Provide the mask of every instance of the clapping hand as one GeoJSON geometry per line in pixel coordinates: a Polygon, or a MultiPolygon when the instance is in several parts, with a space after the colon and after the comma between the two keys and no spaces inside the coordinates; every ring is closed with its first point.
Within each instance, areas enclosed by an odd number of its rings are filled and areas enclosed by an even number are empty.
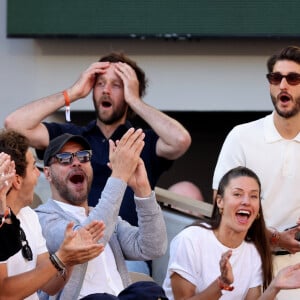
{"type": "Polygon", "coordinates": [[[93,221],[84,227],[83,227],[78,230],[73,230],[74,223],[69,223],[66,229],[65,234],[65,238],[61,246],[57,252],[57,255],[64,264],[69,267],[77,264],[81,264],[86,262],[96,257],[102,253],[104,249],[104,245],[97,242],[104,235],[105,226],[102,221],[93,221]]]}
{"type": "Polygon", "coordinates": [[[119,178],[128,183],[128,181],[132,175],[136,170],[137,166],[140,161],[140,155],[142,150],[144,146],[144,139],[145,135],[141,129],[134,130],[134,128],[130,128],[122,137],[121,139],[115,142],[109,139],[110,152],[109,150],[109,161],[108,165],[112,170],[111,177],[119,178]]]}
{"type": "Polygon", "coordinates": [[[221,259],[219,264],[220,266],[220,270],[221,274],[219,278],[222,283],[227,286],[229,286],[233,283],[234,279],[232,269],[232,267],[229,261],[230,258],[232,254],[232,250],[229,250],[222,254],[221,259]]]}
{"type": "Polygon", "coordinates": [[[294,265],[288,266],[280,270],[277,275],[272,282],[274,287],[277,289],[293,289],[300,288],[300,263],[294,265]]]}
{"type": "Polygon", "coordinates": [[[3,214],[6,209],[6,195],[10,188],[12,184],[15,174],[15,165],[14,161],[11,161],[11,159],[9,155],[1,151],[0,156],[0,214],[3,214]]]}

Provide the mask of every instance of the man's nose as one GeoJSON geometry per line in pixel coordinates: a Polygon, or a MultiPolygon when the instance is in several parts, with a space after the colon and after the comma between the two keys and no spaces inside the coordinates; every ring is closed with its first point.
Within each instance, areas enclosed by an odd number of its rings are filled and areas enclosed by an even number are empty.
{"type": "Polygon", "coordinates": [[[281,81],[279,86],[281,90],[282,89],[286,89],[288,86],[289,85],[285,77],[283,77],[281,81]]]}
{"type": "Polygon", "coordinates": [[[104,85],[103,92],[105,94],[110,94],[111,88],[110,89],[110,85],[111,84],[107,83],[104,85]]]}

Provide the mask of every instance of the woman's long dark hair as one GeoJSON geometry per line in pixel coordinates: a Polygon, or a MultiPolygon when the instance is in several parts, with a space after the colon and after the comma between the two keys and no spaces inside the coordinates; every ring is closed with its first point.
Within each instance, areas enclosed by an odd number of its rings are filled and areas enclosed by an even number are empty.
{"type": "MultiPolygon", "coordinates": [[[[273,269],[271,249],[268,237],[262,209],[260,201],[259,213],[259,217],[255,219],[248,231],[246,236],[245,241],[254,243],[254,244],[258,251],[261,258],[262,263],[263,279],[263,290],[265,290],[272,280],[273,274],[273,269]]],[[[217,195],[223,197],[226,188],[232,179],[240,177],[249,177],[254,179],[258,183],[259,187],[259,196],[261,199],[261,184],[259,179],[257,175],[251,170],[245,167],[237,167],[227,172],[222,178],[219,184],[217,195]]],[[[208,227],[203,224],[203,220],[198,220],[191,225],[194,226],[200,226],[207,229],[212,230],[219,228],[222,216],[220,213],[215,198],[212,215],[211,219],[205,219],[205,223],[209,223],[210,227],[208,227]]]]}

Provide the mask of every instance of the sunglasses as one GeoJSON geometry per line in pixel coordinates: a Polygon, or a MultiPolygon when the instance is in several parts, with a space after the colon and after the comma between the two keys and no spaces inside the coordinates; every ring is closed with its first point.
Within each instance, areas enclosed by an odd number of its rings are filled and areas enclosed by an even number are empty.
{"type": "Polygon", "coordinates": [[[25,233],[21,227],[20,228],[20,236],[22,247],[22,256],[29,261],[33,260],[33,256],[32,251],[27,240],[25,233]]]}
{"type": "Polygon", "coordinates": [[[74,153],[68,152],[59,153],[53,156],[59,164],[66,165],[68,165],[72,163],[75,156],[79,161],[81,163],[85,163],[90,161],[91,159],[92,154],[92,150],[82,150],[74,153]]]}
{"type": "Polygon", "coordinates": [[[270,84],[277,85],[279,85],[281,82],[283,78],[285,78],[289,85],[296,85],[300,84],[300,74],[296,73],[290,73],[287,75],[282,75],[281,73],[275,72],[270,73],[266,74],[266,76],[270,84]]]}

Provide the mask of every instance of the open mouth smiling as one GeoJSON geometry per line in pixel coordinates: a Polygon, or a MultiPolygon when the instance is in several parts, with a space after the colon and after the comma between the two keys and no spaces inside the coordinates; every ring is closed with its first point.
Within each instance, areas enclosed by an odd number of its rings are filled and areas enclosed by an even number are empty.
{"type": "Polygon", "coordinates": [[[76,174],[74,174],[70,176],[70,181],[74,184],[81,184],[83,183],[85,178],[83,174],[82,173],[78,174],[80,173],[76,174]]]}
{"type": "Polygon", "coordinates": [[[245,224],[247,222],[251,215],[251,212],[246,210],[238,210],[236,213],[237,219],[239,222],[240,223],[245,224]]]}

